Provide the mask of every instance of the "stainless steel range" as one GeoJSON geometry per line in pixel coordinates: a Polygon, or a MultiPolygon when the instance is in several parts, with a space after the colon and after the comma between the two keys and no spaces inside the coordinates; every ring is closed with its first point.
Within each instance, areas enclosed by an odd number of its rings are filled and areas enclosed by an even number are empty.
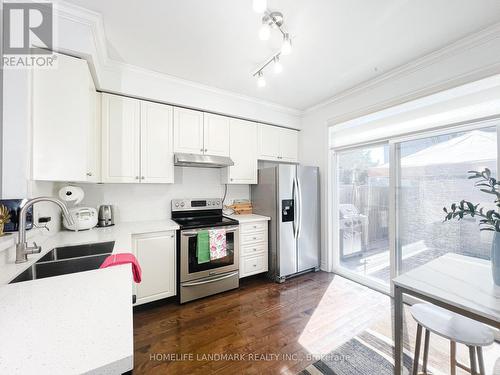
{"type": "Polygon", "coordinates": [[[223,216],[222,211],[222,201],[219,197],[210,199],[180,199],[172,200],[172,219],[178,223],[180,227],[177,236],[177,247],[179,263],[178,270],[178,293],[181,304],[186,302],[239,287],[239,226],[237,221],[223,216]],[[198,232],[221,228],[225,230],[227,255],[221,258],[204,262],[198,262],[198,232]]]}

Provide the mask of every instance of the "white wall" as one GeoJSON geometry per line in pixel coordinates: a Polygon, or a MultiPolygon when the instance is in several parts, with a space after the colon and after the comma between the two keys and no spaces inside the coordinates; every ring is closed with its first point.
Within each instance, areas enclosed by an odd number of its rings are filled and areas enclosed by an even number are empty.
{"type": "MultiPolygon", "coordinates": [[[[220,182],[221,169],[199,168],[187,168],[175,167],[175,184],[77,184],[85,191],[85,198],[78,206],[89,206],[97,208],[102,204],[110,204],[115,205],[116,218],[117,222],[126,221],[159,220],[170,218],[171,208],[171,200],[181,198],[222,198],[224,193],[224,187],[220,182]]],[[[227,195],[225,203],[230,204],[235,199],[249,199],[250,194],[249,185],[228,185],[227,195]]],[[[56,183],[56,190],[65,184],[56,183]]]]}
{"type": "Polygon", "coordinates": [[[422,58],[347,91],[307,111],[303,114],[299,151],[300,161],[305,164],[319,165],[321,178],[322,213],[322,268],[327,270],[327,244],[328,240],[327,219],[327,207],[328,125],[337,124],[353,119],[454,87],[500,73],[500,23],[464,39],[422,58]]]}

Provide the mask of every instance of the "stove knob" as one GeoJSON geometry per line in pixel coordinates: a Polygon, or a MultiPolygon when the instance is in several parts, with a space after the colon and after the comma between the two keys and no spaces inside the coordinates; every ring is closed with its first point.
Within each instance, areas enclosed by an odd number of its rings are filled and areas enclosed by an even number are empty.
{"type": "Polygon", "coordinates": [[[220,205],[220,201],[217,201],[216,204],[219,205],[220,205]]]}
{"type": "Polygon", "coordinates": [[[182,207],[186,206],[185,205],[185,203],[183,202],[179,205],[182,207]]]}
{"type": "Polygon", "coordinates": [[[175,206],[176,207],[178,208],[179,207],[179,203],[176,203],[175,206]]]}
{"type": "Polygon", "coordinates": [[[211,204],[211,202],[207,202],[207,205],[210,206],[211,204]]]}

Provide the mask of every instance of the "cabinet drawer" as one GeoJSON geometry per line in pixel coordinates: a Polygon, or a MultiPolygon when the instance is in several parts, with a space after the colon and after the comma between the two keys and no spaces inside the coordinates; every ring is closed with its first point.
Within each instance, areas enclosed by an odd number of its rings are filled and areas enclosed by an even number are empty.
{"type": "Polygon", "coordinates": [[[264,231],[267,229],[267,221],[259,221],[261,222],[257,222],[241,224],[241,226],[240,230],[241,234],[264,231]]]}
{"type": "Polygon", "coordinates": [[[242,277],[264,272],[268,270],[268,254],[262,254],[257,256],[253,257],[244,258],[242,261],[242,265],[240,275],[242,277]]]}
{"type": "Polygon", "coordinates": [[[266,253],[267,255],[268,249],[267,241],[263,243],[258,243],[251,245],[245,245],[241,247],[241,251],[240,253],[242,257],[257,255],[255,254],[266,253]]]}
{"type": "Polygon", "coordinates": [[[244,245],[249,243],[262,242],[266,242],[267,240],[267,231],[263,231],[261,232],[250,233],[242,234],[241,237],[241,244],[244,245]]]}

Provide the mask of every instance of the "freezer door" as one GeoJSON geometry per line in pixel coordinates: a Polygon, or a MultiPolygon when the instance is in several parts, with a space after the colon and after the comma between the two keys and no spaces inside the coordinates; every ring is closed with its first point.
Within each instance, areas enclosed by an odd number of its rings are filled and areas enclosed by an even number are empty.
{"type": "Polygon", "coordinates": [[[292,165],[280,165],[278,168],[278,204],[280,215],[278,215],[279,224],[278,235],[278,253],[279,271],[277,276],[282,277],[293,274],[297,272],[297,257],[295,231],[296,223],[296,206],[294,200],[294,183],[296,175],[296,166],[292,165]],[[287,221],[290,216],[295,220],[287,221]],[[294,210],[292,216],[289,210],[294,210]],[[285,210],[285,216],[283,214],[285,210]]]}
{"type": "Polygon", "coordinates": [[[298,203],[298,229],[297,240],[298,244],[297,263],[297,268],[298,272],[313,268],[319,267],[320,259],[320,218],[319,195],[319,171],[317,167],[309,167],[297,166],[298,203]]]}

